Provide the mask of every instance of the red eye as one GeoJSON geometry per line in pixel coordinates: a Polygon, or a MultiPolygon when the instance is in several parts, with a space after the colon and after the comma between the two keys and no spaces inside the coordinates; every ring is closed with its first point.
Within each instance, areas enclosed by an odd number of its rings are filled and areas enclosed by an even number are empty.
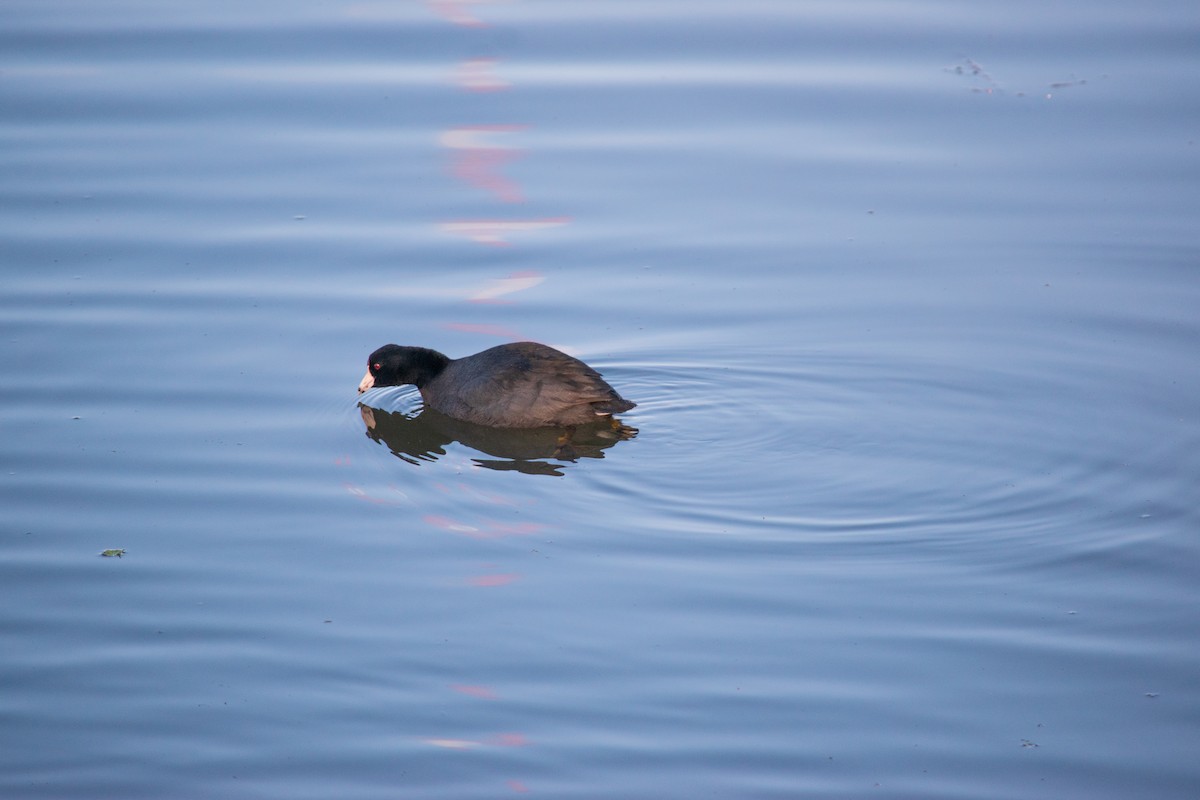
{"type": "Polygon", "coordinates": [[[372,372],[373,371],[378,371],[381,367],[381,363],[378,362],[371,365],[372,372]]]}

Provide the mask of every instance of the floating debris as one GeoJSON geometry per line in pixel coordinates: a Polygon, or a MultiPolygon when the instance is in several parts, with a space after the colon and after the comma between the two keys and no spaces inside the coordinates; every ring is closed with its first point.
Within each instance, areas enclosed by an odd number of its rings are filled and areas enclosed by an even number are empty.
{"type": "MultiPolygon", "coordinates": [[[[945,72],[967,78],[974,84],[969,88],[973,93],[992,95],[1010,94],[1019,97],[1033,96],[1034,93],[1020,90],[1007,92],[1001,85],[980,63],[970,58],[962,58],[957,64],[944,68],[945,72]]],[[[1047,100],[1053,99],[1055,91],[1087,85],[1089,80],[1072,75],[1068,79],[1049,82],[1045,85],[1048,90],[1041,94],[1047,100]]]]}
{"type": "Polygon", "coordinates": [[[120,558],[124,556],[126,552],[126,550],[122,548],[117,548],[115,549],[108,549],[101,551],[99,555],[103,557],[115,557],[120,558]]]}

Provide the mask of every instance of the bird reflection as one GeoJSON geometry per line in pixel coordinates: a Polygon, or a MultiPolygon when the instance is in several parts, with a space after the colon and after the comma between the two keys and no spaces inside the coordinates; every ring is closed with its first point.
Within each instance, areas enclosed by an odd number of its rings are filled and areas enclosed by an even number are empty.
{"type": "Polygon", "coordinates": [[[456,441],[491,458],[472,458],[474,463],[490,469],[516,471],[531,474],[562,476],[561,468],[582,458],[604,458],[603,451],[637,435],[638,430],[612,419],[590,424],[566,428],[548,427],[528,429],[495,428],[454,419],[429,408],[413,413],[384,410],[358,403],[368,437],[387,446],[393,454],[409,463],[433,462],[446,455],[446,446],[456,441]]]}

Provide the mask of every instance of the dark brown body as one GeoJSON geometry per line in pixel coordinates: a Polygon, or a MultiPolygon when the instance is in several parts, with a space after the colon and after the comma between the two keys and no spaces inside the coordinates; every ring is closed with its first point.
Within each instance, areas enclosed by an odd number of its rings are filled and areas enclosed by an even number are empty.
{"type": "Polygon", "coordinates": [[[427,405],[448,416],[484,425],[520,428],[582,425],[633,408],[636,404],[621,397],[596,371],[580,360],[545,345],[528,341],[497,346],[465,358],[450,359],[438,352],[424,348],[386,345],[374,352],[368,362],[368,371],[359,388],[360,392],[375,386],[415,384],[427,405]]]}

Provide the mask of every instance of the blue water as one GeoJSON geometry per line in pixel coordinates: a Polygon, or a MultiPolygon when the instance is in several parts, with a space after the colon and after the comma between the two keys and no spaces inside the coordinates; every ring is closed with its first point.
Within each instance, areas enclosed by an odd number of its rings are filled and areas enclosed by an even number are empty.
{"type": "Polygon", "coordinates": [[[1199,13],[1191,3],[673,2],[88,3],[41,0],[0,9],[0,583],[0,796],[18,798],[613,798],[1194,798],[1200,785],[1200,512],[1200,278],[1199,13]],[[518,338],[547,342],[587,360],[638,407],[622,417],[636,437],[588,439],[567,454],[541,439],[445,428],[404,388],[355,393],[369,352],[392,340],[463,355],[518,338]]]}

